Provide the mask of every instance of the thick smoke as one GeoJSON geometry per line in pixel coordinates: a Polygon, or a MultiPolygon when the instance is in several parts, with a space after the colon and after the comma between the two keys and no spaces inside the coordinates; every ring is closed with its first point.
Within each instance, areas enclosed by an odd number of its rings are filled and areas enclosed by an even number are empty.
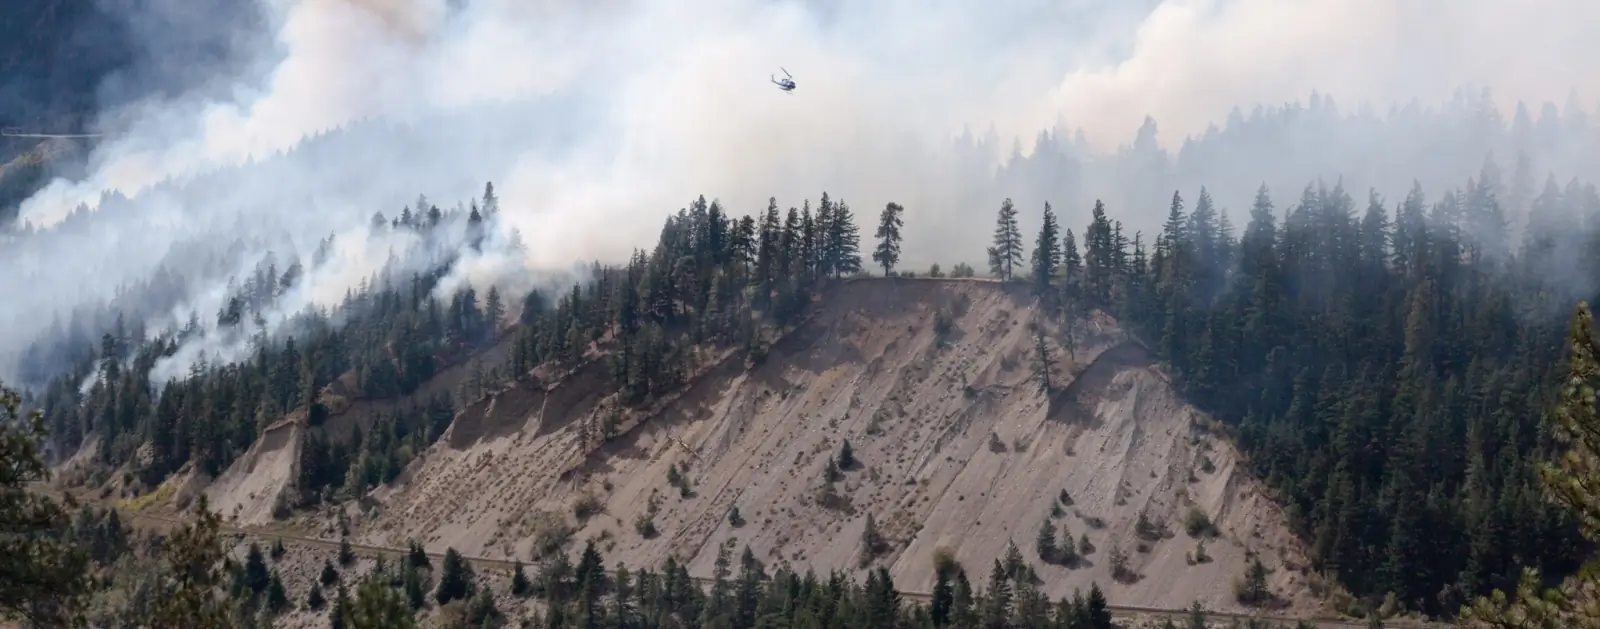
{"type": "Polygon", "coordinates": [[[156,328],[214,316],[229,280],[268,255],[306,255],[331,233],[343,247],[338,270],[312,272],[278,317],[340,295],[383,265],[391,244],[367,232],[374,211],[392,217],[422,192],[444,207],[479,194],[493,180],[503,201],[496,234],[448,280],[530,287],[534,270],[565,270],[581,259],[619,260],[654,237],[663,216],[702,194],[718,197],[734,213],[757,212],[771,195],[786,207],[826,192],[850,202],[865,223],[889,200],[907,206],[907,263],[981,262],[982,238],[1002,197],[1014,197],[1029,219],[1049,200],[1070,227],[1082,226],[1095,197],[1136,230],[1156,227],[1173,189],[1207,185],[1240,224],[1257,185],[1270,184],[1283,208],[1311,178],[1342,179],[1358,198],[1372,185],[1397,201],[1417,175],[1432,189],[1461,184],[1493,151],[1508,172],[1525,152],[1537,177],[1593,175],[1598,155],[1577,94],[1600,95],[1600,74],[1588,63],[1600,46],[1588,33],[1600,6],[1579,0],[1241,0],[938,2],[567,0],[259,0],[274,41],[234,43],[249,49],[234,81],[107,111],[102,126],[113,135],[92,154],[88,178],[55,181],[23,205],[20,220],[32,229],[0,250],[0,378],[23,349],[71,307],[112,299],[164,267],[187,279],[142,306],[156,328]],[[794,73],[800,89],[785,95],[767,81],[781,66],[794,73]],[[1534,108],[1521,128],[1514,107],[1521,100],[1534,108]],[[1309,99],[1310,106],[1254,111],[1309,99]]]}

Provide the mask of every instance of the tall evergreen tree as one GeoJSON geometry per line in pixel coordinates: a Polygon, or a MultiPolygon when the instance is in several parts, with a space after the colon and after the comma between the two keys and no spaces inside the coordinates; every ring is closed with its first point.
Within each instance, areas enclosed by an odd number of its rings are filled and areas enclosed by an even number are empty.
{"type": "Polygon", "coordinates": [[[890,274],[900,258],[901,250],[901,232],[903,207],[893,202],[887,204],[881,215],[879,225],[875,236],[880,241],[871,258],[883,268],[886,276],[890,274]]]}
{"type": "Polygon", "coordinates": [[[20,411],[21,397],[13,391],[0,386],[0,472],[0,535],[8,560],[0,563],[0,617],[22,618],[41,626],[66,623],[77,615],[75,611],[79,597],[88,593],[87,556],[64,540],[61,534],[69,522],[66,510],[54,500],[34,490],[30,485],[48,478],[49,471],[39,446],[46,434],[42,415],[37,413],[24,416],[20,411]]]}
{"type": "Polygon", "coordinates": [[[991,272],[1003,281],[1009,281],[1013,276],[1015,267],[1022,263],[1023,249],[1022,235],[1016,219],[1017,212],[1009,198],[1003,201],[997,216],[997,221],[992,244],[988,251],[991,272]]]}
{"type": "Polygon", "coordinates": [[[475,592],[475,585],[473,571],[460,554],[452,548],[447,548],[443,561],[441,575],[435,594],[435,598],[439,605],[444,605],[456,600],[465,600],[471,597],[475,592]]]}
{"type": "Polygon", "coordinates": [[[1035,294],[1042,295],[1048,294],[1053,279],[1061,265],[1061,251],[1059,247],[1060,236],[1057,221],[1049,203],[1046,202],[1041,226],[1032,255],[1031,263],[1035,294]]]}

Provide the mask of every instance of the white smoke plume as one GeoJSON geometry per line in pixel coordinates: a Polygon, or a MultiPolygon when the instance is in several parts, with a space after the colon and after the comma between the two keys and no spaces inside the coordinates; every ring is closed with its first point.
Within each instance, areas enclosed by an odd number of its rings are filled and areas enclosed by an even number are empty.
{"type": "MultiPolygon", "coordinates": [[[[66,308],[110,298],[164,266],[195,275],[157,326],[213,315],[229,278],[267,253],[310,252],[331,233],[342,246],[382,247],[365,232],[374,211],[392,217],[422,192],[444,207],[480,194],[485,180],[497,184],[504,216],[486,254],[468,259],[451,280],[531,287],[533,270],[565,270],[581,260],[622,261],[633,247],[648,246],[666,215],[704,193],[737,214],[758,212],[772,196],[786,207],[826,192],[850,202],[864,224],[889,200],[907,206],[907,263],[978,261],[994,208],[1008,195],[1029,212],[1051,200],[1069,227],[1083,225],[1092,199],[1104,196],[1130,228],[1154,228],[1174,187],[1206,185],[1240,220],[1257,184],[1272,183],[1282,208],[1310,177],[1340,178],[1399,198],[1413,175],[1435,175],[1431,186],[1456,185],[1504,143],[1427,148],[1458,129],[1426,129],[1406,102],[1482,106],[1456,90],[1491,86],[1496,115],[1509,120],[1517,103],[1563,102],[1563,121],[1591,108],[1570,94],[1600,95],[1599,41],[1590,35],[1600,4],[1581,0],[1022,0],[1015,1],[663,0],[259,0],[276,35],[225,89],[150,100],[104,116],[108,139],[95,150],[86,179],[54,181],[22,206],[21,221],[39,230],[0,250],[0,372],[66,308]],[[1303,100],[1316,91],[1328,94],[1296,129],[1257,129],[1241,153],[1182,154],[1183,140],[1217,126],[1249,136],[1241,111],[1303,100]],[[228,260],[189,258],[187,243],[239,240],[248,243],[228,260]],[[1153,180],[1097,164],[1093,156],[1151,156],[1153,180]],[[781,66],[794,73],[799,89],[787,95],[767,81],[781,66]],[[1338,133],[1312,124],[1364,106],[1386,113],[1340,118],[1338,133]],[[1035,154],[1031,172],[1011,160],[1041,151],[1071,156],[1072,168],[1035,154]],[[504,248],[516,228],[524,248],[504,248]]],[[[382,265],[387,253],[344,251],[339,271],[313,272],[279,317],[339,295],[382,265]]],[[[1566,176],[1595,174],[1593,134],[1540,153],[1539,170],[1566,176]]]]}

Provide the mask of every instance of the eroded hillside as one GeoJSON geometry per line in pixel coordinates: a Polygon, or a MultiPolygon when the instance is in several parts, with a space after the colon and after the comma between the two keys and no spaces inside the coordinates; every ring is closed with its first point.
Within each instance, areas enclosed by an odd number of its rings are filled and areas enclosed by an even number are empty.
{"type": "MultiPolygon", "coordinates": [[[[981,586],[990,565],[1014,541],[1054,598],[1099,582],[1115,604],[1177,608],[1198,600],[1211,609],[1237,609],[1231,587],[1255,551],[1269,568],[1272,589],[1309,608],[1302,551],[1285,528],[1282,512],[1257,490],[1228,442],[1208,433],[1204,419],[1181,401],[1141,346],[1102,314],[1074,323],[1071,336],[1023,290],[985,281],[879,279],[850,282],[823,294],[812,318],[776,342],[754,368],[737,356],[700,374],[687,388],[636,417],[613,410],[607,378],[598,362],[554,382],[531,380],[464,409],[441,439],[391,486],[348,508],[356,541],[401,546],[409,538],[483,557],[536,557],[562,540],[600,539],[608,561],[651,566],[672,555],[688,561],[695,576],[710,576],[719,547],[749,545],[769,565],[787,562],[799,568],[861,570],[863,537],[869,513],[887,542],[871,561],[890,567],[898,588],[927,592],[934,583],[933,557],[937,549],[949,550],[981,586]],[[1057,538],[1086,536],[1093,551],[1074,567],[1040,561],[1035,542],[1046,519],[1057,538]],[[1212,517],[1221,535],[1205,543],[1206,562],[1194,562],[1197,541],[1184,530],[1186,515],[1195,507],[1212,517]],[[1052,394],[1042,392],[1036,372],[1034,325],[1040,325],[1055,357],[1052,394]],[[847,439],[856,462],[828,484],[825,470],[847,439]],[[1113,579],[1113,549],[1124,550],[1133,579],[1113,579]],[[616,422],[615,438],[591,448],[580,447],[586,435],[603,433],[616,422]],[[729,521],[736,506],[743,526],[729,521]]],[[[244,476],[273,473],[271,464],[244,476]]]]}

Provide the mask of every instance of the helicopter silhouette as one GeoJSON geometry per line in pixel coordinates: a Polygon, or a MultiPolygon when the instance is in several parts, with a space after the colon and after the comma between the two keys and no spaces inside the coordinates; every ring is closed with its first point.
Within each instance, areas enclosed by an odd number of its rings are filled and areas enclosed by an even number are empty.
{"type": "Polygon", "coordinates": [[[780,66],[780,68],[785,74],[787,78],[780,80],[775,78],[775,74],[771,76],[771,81],[786,93],[791,93],[796,88],[796,84],[791,75],[787,71],[780,66]]]}

